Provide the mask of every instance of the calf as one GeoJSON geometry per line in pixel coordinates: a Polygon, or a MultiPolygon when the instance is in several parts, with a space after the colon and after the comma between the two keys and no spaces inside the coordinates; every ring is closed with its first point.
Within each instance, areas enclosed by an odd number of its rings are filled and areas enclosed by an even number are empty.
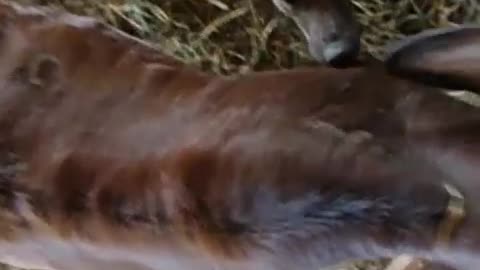
{"type": "Polygon", "coordinates": [[[475,138],[479,110],[414,81],[401,79],[388,73],[383,65],[338,70],[322,67],[224,77],[205,73],[167,58],[150,47],[92,19],[48,9],[26,8],[11,4],[0,4],[0,131],[2,145],[14,151],[23,163],[16,175],[2,177],[0,185],[0,261],[46,269],[102,269],[115,267],[119,269],[311,269],[349,259],[367,259],[413,252],[466,267],[475,267],[478,263],[480,213],[477,206],[476,143],[464,148],[465,138],[475,138]],[[468,216],[458,229],[438,234],[450,222],[448,209],[454,193],[443,187],[444,180],[463,191],[468,216]],[[436,243],[445,236],[451,236],[449,250],[436,243]],[[437,166],[448,159],[448,166],[437,166]]]}

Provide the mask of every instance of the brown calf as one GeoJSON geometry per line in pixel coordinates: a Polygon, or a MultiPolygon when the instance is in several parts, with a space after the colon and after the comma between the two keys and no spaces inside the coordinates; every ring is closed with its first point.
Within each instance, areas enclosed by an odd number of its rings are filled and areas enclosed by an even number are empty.
{"type": "MultiPolygon", "coordinates": [[[[324,67],[248,74],[243,76],[223,77],[204,73],[166,58],[146,45],[91,19],[39,8],[24,8],[10,4],[0,4],[0,131],[3,148],[11,148],[24,163],[15,176],[0,177],[0,261],[45,269],[313,269],[348,259],[375,258],[413,252],[419,255],[444,260],[470,270],[479,263],[480,236],[477,231],[479,224],[477,164],[479,110],[421,84],[389,75],[382,66],[337,70],[324,67]],[[458,187],[466,195],[468,215],[450,244],[449,250],[435,246],[439,226],[444,219],[450,195],[442,186],[446,180],[458,187]]],[[[394,68],[394,60],[386,66],[394,68]]]]}

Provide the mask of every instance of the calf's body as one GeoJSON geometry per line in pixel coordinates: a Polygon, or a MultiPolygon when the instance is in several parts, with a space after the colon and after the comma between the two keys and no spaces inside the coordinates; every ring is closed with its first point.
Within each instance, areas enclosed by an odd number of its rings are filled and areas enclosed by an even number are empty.
{"type": "MultiPolygon", "coordinates": [[[[0,17],[3,23],[0,56],[0,125],[3,145],[13,150],[24,164],[15,176],[1,178],[1,226],[0,259],[14,264],[21,260],[45,269],[102,269],[114,267],[121,269],[311,269],[349,259],[374,258],[412,252],[452,261],[462,255],[459,264],[476,265],[479,240],[474,228],[479,224],[473,194],[478,188],[472,178],[449,175],[426,162],[406,159],[408,144],[444,152],[445,142],[464,136],[463,129],[442,128],[455,126],[458,122],[445,111],[462,113],[462,119],[476,120],[479,111],[420,84],[393,77],[378,67],[338,70],[323,68],[257,73],[236,77],[222,77],[204,73],[168,58],[144,44],[92,20],[63,13],[1,4],[0,17]],[[444,179],[455,183],[469,198],[470,214],[449,252],[434,247],[437,227],[444,215],[449,196],[442,185],[444,179]],[[439,115],[435,106],[441,107],[445,114],[439,115]]],[[[468,170],[476,168],[462,161],[468,170]]]]}

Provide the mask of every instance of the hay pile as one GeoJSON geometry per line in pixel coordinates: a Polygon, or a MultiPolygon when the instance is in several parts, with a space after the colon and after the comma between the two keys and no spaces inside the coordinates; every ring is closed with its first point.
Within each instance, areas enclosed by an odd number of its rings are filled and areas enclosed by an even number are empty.
{"type": "MultiPolygon", "coordinates": [[[[291,21],[279,15],[268,0],[114,0],[108,1],[94,0],[13,0],[19,2],[59,6],[75,13],[98,16],[107,22],[125,31],[141,38],[149,40],[168,53],[186,62],[217,73],[229,74],[254,70],[288,68],[293,66],[315,64],[306,51],[303,39],[298,30],[291,21]]],[[[363,38],[364,51],[378,57],[382,57],[382,46],[388,41],[398,39],[405,35],[415,33],[423,29],[476,21],[480,20],[480,5],[477,0],[353,0],[359,19],[365,30],[363,38]]],[[[340,269],[359,269],[367,270],[380,269],[380,264],[368,263],[360,266],[347,266],[340,269]]]]}
{"type": "MultiPolygon", "coordinates": [[[[94,15],[103,18],[109,23],[139,37],[150,40],[168,52],[184,61],[218,73],[228,74],[253,70],[287,68],[298,65],[313,64],[306,51],[302,37],[291,21],[279,15],[273,7],[270,0],[112,0],[108,1],[92,0],[15,0],[19,2],[32,2],[63,7],[76,13],[94,15]]],[[[360,22],[364,25],[365,31],[363,42],[366,51],[378,57],[382,55],[382,47],[386,41],[400,38],[405,34],[414,33],[426,28],[449,25],[455,23],[473,22],[478,18],[480,9],[479,0],[352,0],[355,4],[360,22]]]]}

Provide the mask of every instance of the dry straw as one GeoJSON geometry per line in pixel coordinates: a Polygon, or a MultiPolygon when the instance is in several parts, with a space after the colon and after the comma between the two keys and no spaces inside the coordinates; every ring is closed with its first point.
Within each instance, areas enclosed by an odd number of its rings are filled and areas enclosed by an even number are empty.
{"type": "MultiPolygon", "coordinates": [[[[218,73],[228,74],[253,70],[287,68],[298,65],[307,65],[313,62],[306,52],[302,37],[291,21],[279,15],[273,7],[270,0],[118,0],[114,1],[88,0],[17,0],[21,2],[33,2],[64,7],[73,12],[98,16],[112,24],[135,35],[152,41],[164,50],[184,61],[218,73]]],[[[364,26],[363,44],[366,51],[378,57],[382,56],[382,46],[388,41],[400,38],[404,35],[418,32],[422,29],[476,21],[480,10],[478,0],[353,0],[360,21],[364,26]]]]}

